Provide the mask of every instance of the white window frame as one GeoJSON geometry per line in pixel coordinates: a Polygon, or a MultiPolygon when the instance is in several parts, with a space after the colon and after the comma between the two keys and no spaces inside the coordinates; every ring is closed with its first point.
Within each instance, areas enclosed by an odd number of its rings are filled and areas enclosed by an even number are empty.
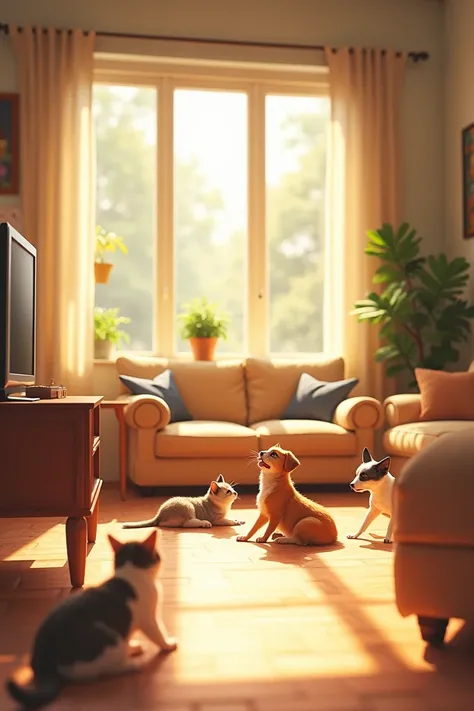
{"type": "Polygon", "coordinates": [[[96,54],[95,59],[94,84],[154,87],[158,92],[157,128],[157,190],[156,201],[158,218],[155,229],[156,252],[154,281],[155,287],[153,322],[154,326],[154,352],[133,352],[133,355],[150,355],[187,360],[191,358],[191,354],[175,351],[176,332],[174,274],[174,175],[173,138],[174,114],[173,95],[174,89],[201,89],[245,92],[248,97],[248,209],[246,262],[247,266],[247,295],[246,322],[244,326],[244,352],[217,354],[218,359],[249,356],[264,357],[297,358],[329,355],[333,353],[333,330],[330,293],[330,245],[325,245],[324,319],[325,326],[323,340],[325,348],[324,353],[270,353],[269,348],[269,304],[266,226],[265,171],[265,100],[268,95],[283,95],[323,97],[329,94],[328,74],[325,67],[295,67],[280,65],[258,65],[200,60],[172,61],[159,58],[125,57],[96,54]]]}

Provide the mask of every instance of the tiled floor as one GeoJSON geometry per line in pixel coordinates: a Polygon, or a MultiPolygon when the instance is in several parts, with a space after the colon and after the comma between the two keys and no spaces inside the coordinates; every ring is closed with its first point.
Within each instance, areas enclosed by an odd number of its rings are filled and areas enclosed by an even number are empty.
{"type": "MultiPolygon", "coordinates": [[[[380,541],[383,528],[358,541],[346,541],[345,534],[354,530],[363,515],[364,497],[351,494],[319,495],[319,500],[331,507],[339,524],[341,544],[330,551],[236,542],[234,528],[162,532],[164,613],[170,633],[179,637],[179,650],[167,656],[159,655],[143,673],[85,686],[69,687],[51,707],[52,711],[70,711],[108,709],[138,711],[385,711],[467,711],[474,708],[473,639],[460,622],[452,622],[448,632],[450,642],[443,652],[426,651],[420,640],[415,619],[401,619],[393,602],[392,551],[380,541]]],[[[50,607],[70,592],[65,555],[64,522],[39,519],[0,520],[0,680],[25,661],[36,626],[50,607]]],[[[149,516],[159,501],[133,497],[122,503],[113,487],[103,493],[97,545],[91,548],[88,559],[86,585],[101,581],[111,572],[111,554],[104,534],[109,531],[126,540],[147,532],[121,531],[119,522],[149,516]]],[[[245,497],[238,503],[239,515],[250,523],[255,518],[254,497],[245,497]]],[[[0,710],[13,709],[1,686],[0,710]]]]}

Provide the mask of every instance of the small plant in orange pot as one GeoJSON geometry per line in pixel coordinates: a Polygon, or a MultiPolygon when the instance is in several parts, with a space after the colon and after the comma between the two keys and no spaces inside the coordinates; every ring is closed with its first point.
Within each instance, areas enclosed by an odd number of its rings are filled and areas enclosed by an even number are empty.
{"type": "Polygon", "coordinates": [[[178,316],[179,320],[182,321],[181,332],[181,337],[188,340],[195,360],[209,361],[213,360],[216,346],[219,338],[226,340],[228,322],[227,315],[218,311],[216,305],[209,303],[206,298],[201,298],[184,305],[185,312],[178,316]]]}
{"type": "Polygon", "coordinates": [[[118,236],[112,232],[107,232],[101,225],[97,225],[95,233],[96,239],[95,251],[96,251],[94,267],[96,283],[104,284],[108,283],[113,264],[105,261],[105,254],[108,252],[115,252],[117,249],[124,254],[129,253],[123,241],[123,238],[118,236]]]}

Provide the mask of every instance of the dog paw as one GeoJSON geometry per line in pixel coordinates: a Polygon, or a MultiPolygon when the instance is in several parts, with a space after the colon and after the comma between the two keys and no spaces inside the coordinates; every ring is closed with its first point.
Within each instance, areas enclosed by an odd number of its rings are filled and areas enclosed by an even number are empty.
{"type": "Polygon", "coordinates": [[[212,523],[206,520],[203,520],[201,523],[201,527],[204,528],[210,528],[212,527],[212,523]]]}
{"type": "Polygon", "coordinates": [[[247,542],[248,540],[248,538],[244,535],[239,535],[241,536],[237,536],[236,539],[239,542],[247,542]]]}
{"type": "Polygon", "coordinates": [[[387,544],[391,544],[392,542],[393,541],[389,538],[384,538],[384,543],[387,544]]]}
{"type": "Polygon", "coordinates": [[[349,539],[355,539],[357,538],[357,534],[347,534],[346,538],[349,539]]]}
{"type": "Polygon", "coordinates": [[[177,649],[178,645],[178,640],[175,638],[170,638],[166,641],[166,645],[161,648],[165,652],[171,652],[177,649]]]}
{"type": "Polygon", "coordinates": [[[256,540],[257,543],[265,543],[267,542],[267,538],[263,537],[257,537],[256,540]]]}
{"type": "Polygon", "coordinates": [[[245,521],[241,520],[234,520],[232,523],[232,525],[238,526],[246,524],[245,523],[245,521]]]}

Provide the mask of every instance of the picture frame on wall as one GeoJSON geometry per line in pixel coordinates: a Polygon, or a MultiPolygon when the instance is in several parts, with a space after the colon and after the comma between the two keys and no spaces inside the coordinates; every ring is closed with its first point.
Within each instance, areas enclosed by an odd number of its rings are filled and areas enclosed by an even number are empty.
{"type": "Polygon", "coordinates": [[[462,129],[462,174],[463,188],[462,192],[463,196],[463,231],[465,239],[474,237],[474,122],[462,129]]]}
{"type": "Polygon", "coordinates": [[[0,93],[0,195],[15,195],[19,193],[19,93],[0,93]]]}

